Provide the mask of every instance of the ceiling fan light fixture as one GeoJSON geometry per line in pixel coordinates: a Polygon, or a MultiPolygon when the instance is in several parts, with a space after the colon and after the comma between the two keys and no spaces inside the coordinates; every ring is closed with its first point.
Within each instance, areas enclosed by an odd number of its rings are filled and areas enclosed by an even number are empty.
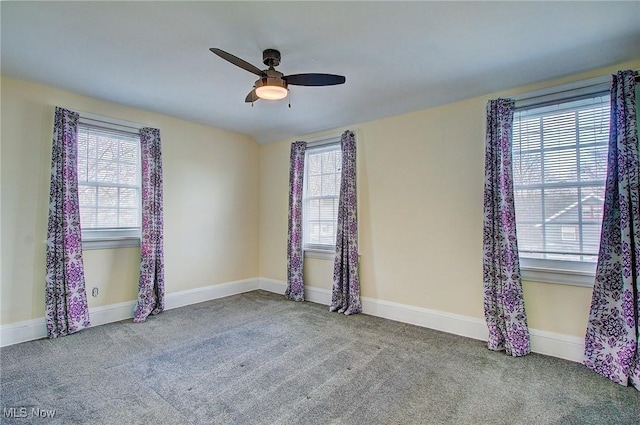
{"type": "Polygon", "coordinates": [[[257,80],[255,84],[255,91],[256,95],[262,99],[269,100],[277,100],[285,98],[288,94],[287,83],[280,78],[270,78],[268,77],[257,80]]]}

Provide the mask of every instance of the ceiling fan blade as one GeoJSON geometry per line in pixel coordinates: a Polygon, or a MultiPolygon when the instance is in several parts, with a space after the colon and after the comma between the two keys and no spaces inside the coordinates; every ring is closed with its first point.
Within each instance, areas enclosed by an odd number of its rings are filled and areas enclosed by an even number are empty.
{"type": "Polygon", "coordinates": [[[233,64],[245,70],[255,74],[259,76],[263,76],[263,71],[251,64],[229,53],[217,48],[210,48],[209,50],[220,57],[233,64]]]}
{"type": "Polygon", "coordinates": [[[247,96],[245,100],[246,103],[252,103],[260,99],[257,95],[255,89],[253,89],[247,96]]]}
{"type": "Polygon", "coordinates": [[[305,74],[296,74],[283,77],[286,82],[291,85],[310,86],[326,86],[344,84],[347,79],[343,76],[330,74],[310,73],[305,74]]]}

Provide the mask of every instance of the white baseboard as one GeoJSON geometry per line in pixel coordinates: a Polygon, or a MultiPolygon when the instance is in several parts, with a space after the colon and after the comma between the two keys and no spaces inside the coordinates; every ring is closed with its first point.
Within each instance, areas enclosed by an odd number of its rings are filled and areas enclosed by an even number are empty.
{"type": "Polygon", "coordinates": [[[331,291],[326,289],[306,286],[305,289],[305,300],[316,303],[329,306],[331,303],[331,291]]]}
{"type": "MultiPolygon", "coordinates": [[[[362,297],[363,313],[484,341],[487,341],[488,333],[484,320],[478,318],[369,298],[362,297]]],[[[287,286],[283,281],[267,278],[253,278],[166,294],[165,301],[165,309],[171,309],[260,289],[283,295],[287,286]]],[[[583,357],[584,338],[534,329],[530,329],[532,351],[538,353],[581,363],[583,357]]],[[[6,346],[46,337],[46,323],[44,317],[0,326],[0,346],[6,346]]],[[[130,301],[121,303],[91,308],[89,313],[93,327],[134,317],[135,301],[130,301]]],[[[331,295],[330,290],[314,287],[305,287],[305,300],[324,305],[330,305],[331,295]]]]}
{"type": "Polygon", "coordinates": [[[43,338],[47,336],[46,324],[45,317],[18,322],[0,326],[0,347],[6,346],[37,339],[43,338]]]}
{"type": "MultiPolygon", "coordinates": [[[[471,317],[449,313],[370,298],[362,296],[363,313],[374,316],[428,328],[458,335],[486,341],[488,336],[487,328],[483,320],[471,317]]],[[[305,300],[329,306],[331,302],[331,291],[321,288],[306,286],[305,291],[305,300]]],[[[270,282],[271,287],[276,282],[270,282]]],[[[281,283],[282,288],[287,286],[281,283]]],[[[270,289],[261,287],[261,289],[269,290],[270,289]]]]}
{"type": "Polygon", "coordinates": [[[556,333],[530,328],[530,340],[532,353],[533,352],[580,363],[584,360],[584,338],[570,335],[556,333]]]}
{"type": "MultiPolygon", "coordinates": [[[[466,337],[483,341],[488,341],[488,330],[483,319],[386,301],[362,297],[363,313],[392,320],[428,328],[466,337]]],[[[582,363],[583,357],[584,338],[534,329],[530,329],[531,351],[537,353],[551,356],[582,363]]],[[[330,306],[331,292],[326,289],[306,286],[304,300],[330,306]]],[[[260,278],[260,289],[276,293],[283,294],[286,287],[285,283],[277,280],[266,278],[260,278]]]]}
{"type": "Polygon", "coordinates": [[[363,312],[367,314],[428,328],[483,341],[487,341],[488,337],[488,330],[484,321],[478,318],[424,308],[412,306],[370,298],[362,297],[363,312]]]}
{"type": "Polygon", "coordinates": [[[251,291],[259,289],[260,283],[260,278],[252,278],[219,284],[166,294],[165,299],[165,310],[172,309],[198,303],[229,296],[251,291]]]}
{"type": "MultiPolygon", "coordinates": [[[[0,347],[47,337],[46,321],[44,317],[0,326],[0,347]]],[[[133,317],[133,315],[136,303],[133,301],[90,308],[89,313],[92,326],[98,326],[104,324],[122,320],[133,317]]]]}
{"type": "MultiPolygon", "coordinates": [[[[330,291],[320,288],[306,286],[304,300],[311,302],[326,305],[330,305],[331,295],[330,291]]],[[[278,280],[267,278],[260,278],[260,284],[259,289],[279,294],[284,294],[287,286],[284,282],[278,280]]]]}
{"type": "MultiPolygon", "coordinates": [[[[188,290],[165,294],[165,306],[166,310],[246,292],[258,289],[261,281],[257,278],[253,278],[188,290]]],[[[45,317],[0,326],[0,347],[7,346],[41,338],[45,338],[47,334],[45,317]]],[[[135,311],[136,301],[129,301],[120,303],[90,308],[89,313],[92,326],[96,326],[132,318],[135,311]]]]}
{"type": "Polygon", "coordinates": [[[128,319],[133,317],[135,311],[136,303],[135,301],[130,301],[91,308],[89,308],[90,321],[92,326],[97,326],[122,320],[128,319]]]}
{"type": "Polygon", "coordinates": [[[286,284],[281,281],[273,279],[260,277],[259,280],[259,289],[274,293],[284,295],[286,288],[286,284]]]}

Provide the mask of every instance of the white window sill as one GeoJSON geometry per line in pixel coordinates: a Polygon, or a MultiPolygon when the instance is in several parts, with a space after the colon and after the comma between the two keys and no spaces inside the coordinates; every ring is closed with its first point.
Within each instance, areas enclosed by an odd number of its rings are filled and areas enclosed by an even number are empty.
{"type": "Polygon", "coordinates": [[[542,260],[526,258],[520,258],[521,272],[521,280],[586,287],[593,287],[595,279],[595,263],[580,262],[553,260],[542,260]]]}
{"type": "Polygon", "coordinates": [[[82,242],[83,250],[111,249],[119,248],[132,247],[140,247],[140,237],[121,237],[119,238],[100,238],[84,239],[82,242]]]}
{"type": "Polygon", "coordinates": [[[595,275],[591,273],[575,271],[546,269],[531,267],[521,268],[521,276],[523,280],[547,283],[561,284],[568,285],[586,287],[593,287],[595,279],[595,275]]]}
{"type": "Polygon", "coordinates": [[[329,260],[334,260],[335,256],[335,251],[331,250],[313,249],[306,248],[302,251],[304,251],[304,258],[309,258],[329,260]]]}

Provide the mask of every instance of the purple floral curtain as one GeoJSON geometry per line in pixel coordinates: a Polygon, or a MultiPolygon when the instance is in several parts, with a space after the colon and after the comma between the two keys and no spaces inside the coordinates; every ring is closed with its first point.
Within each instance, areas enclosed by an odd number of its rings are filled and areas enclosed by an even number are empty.
{"type": "Polygon", "coordinates": [[[152,128],[144,128],[140,130],[142,182],[142,200],[141,259],[138,300],[134,317],[134,322],[144,322],[148,316],[158,314],[164,310],[164,265],[163,242],[163,181],[160,130],[152,128]]]}
{"type": "Polygon", "coordinates": [[[288,233],[287,254],[287,288],[285,292],[286,298],[296,301],[304,301],[303,266],[302,231],[302,206],[303,186],[306,142],[298,141],[291,144],[290,161],[289,196],[288,233]]]}
{"type": "Polygon", "coordinates": [[[509,356],[523,356],[530,353],[529,334],[523,298],[516,233],[516,229],[512,169],[512,126],[514,107],[514,101],[509,99],[490,100],[487,105],[484,205],[483,243],[484,247],[483,269],[485,318],[489,329],[488,348],[492,350],[505,350],[509,356]]]}
{"type": "Polygon", "coordinates": [[[77,127],[79,114],[56,106],[55,111],[51,171],[51,178],[48,229],[46,252],[46,288],[45,292],[47,329],[49,339],[70,334],[90,326],[84,274],[78,193],[77,156],[77,127]]]}
{"type": "Polygon", "coordinates": [[[356,186],[356,146],[354,134],[350,131],[345,131],[341,138],[342,163],[341,180],[338,211],[336,244],[334,265],[332,297],[330,311],[337,311],[346,315],[360,313],[362,309],[360,297],[360,288],[358,270],[359,255],[358,248],[357,197],[356,186]]]}
{"type": "Polygon", "coordinates": [[[638,141],[635,92],[635,79],[633,71],[622,71],[614,75],[611,91],[611,115],[608,166],[600,247],[589,318],[585,339],[585,350],[584,365],[615,382],[626,386],[629,382],[640,391],[640,348],[638,344],[640,307],[640,203],[638,141]]]}

